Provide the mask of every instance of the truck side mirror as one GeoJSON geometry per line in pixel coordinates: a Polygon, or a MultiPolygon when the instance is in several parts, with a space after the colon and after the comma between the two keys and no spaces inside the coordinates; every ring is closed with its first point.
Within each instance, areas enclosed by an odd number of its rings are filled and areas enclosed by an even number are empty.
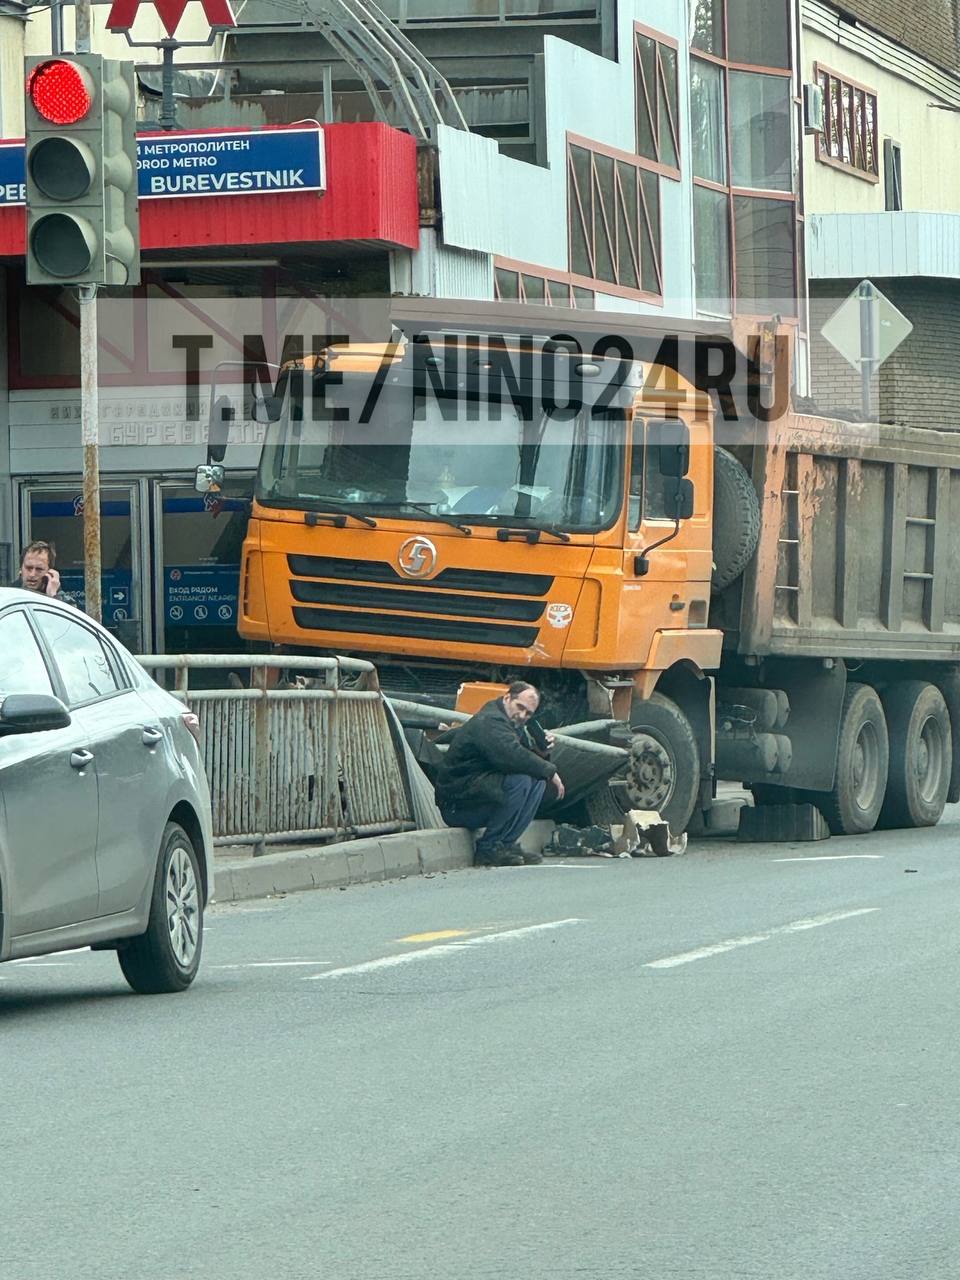
{"type": "Polygon", "coordinates": [[[690,454],[689,437],[685,440],[660,443],[658,451],[658,461],[659,469],[662,475],[680,478],[686,475],[689,470],[690,462],[690,454]]]}
{"type": "Polygon", "coordinates": [[[694,513],[694,503],[695,495],[693,483],[688,479],[679,477],[677,482],[676,499],[676,518],[680,520],[690,519],[694,513]]]}
{"type": "Polygon", "coordinates": [[[230,427],[234,417],[234,408],[229,398],[224,396],[219,396],[212,402],[208,422],[207,463],[221,463],[225,455],[229,439],[230,427]]]}
{"type": "Polygon", "coordinates": [[[197,466],[195,482],[195,488],[197,492],[204,494],[208,493],[217,494],[221,492],[225,474],[224,467],[219,464],[209,464],[197,466]]]}

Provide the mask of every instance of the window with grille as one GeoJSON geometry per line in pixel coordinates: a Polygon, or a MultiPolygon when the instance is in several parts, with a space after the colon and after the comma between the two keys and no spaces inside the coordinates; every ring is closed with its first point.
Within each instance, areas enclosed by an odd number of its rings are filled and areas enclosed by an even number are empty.
{"type": "Polygon", "coordinates": [[[617,288],[658,298],[662,296],[660,197],[658,172],[645,168],[641,159],[607,149],[600,150],[582,140],[568,142],[569,257],[571,274],[587,281],[607,283],[617,288]]]}
{"type": "Polygon", "coordinates": [[[816,66],[816,79],[822,90],[824,103],[824,129],[815,142],[817,160],[842,169],[870,181],[879,182],[879,160],[877,140],[877,95],[875,91],[841,76],[825,67],[816,66]]]}
{"type": "Polygon", "coordinates": [[[573,284],[568,276],[555,273],[544,274],[542,268],[499,258],[495,260],[494,286],[495,298],[499,301],[512,301],[569,308],[592,309],[595,305],[594,291],[573,284]]]}
{"type": "Polygon", "coordinates": [[[637,154],[672,170],[679,170],[679,102],[678,95],[677,46],[644,28],[635,27],[635,85],[637,154]]]}

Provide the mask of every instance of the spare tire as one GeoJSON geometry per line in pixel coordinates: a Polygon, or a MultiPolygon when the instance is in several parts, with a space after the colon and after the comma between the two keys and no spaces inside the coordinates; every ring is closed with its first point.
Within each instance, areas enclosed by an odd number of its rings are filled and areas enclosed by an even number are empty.
{"type": "Polygon", "coordinates": [[[732,454],[717,445],[714,450],[714,469],[713,568],[712,585],[715,592],[722,591],[739,577],[755,552],[760,532],[760,507],[757,495],[747,472],[732,454]]]}

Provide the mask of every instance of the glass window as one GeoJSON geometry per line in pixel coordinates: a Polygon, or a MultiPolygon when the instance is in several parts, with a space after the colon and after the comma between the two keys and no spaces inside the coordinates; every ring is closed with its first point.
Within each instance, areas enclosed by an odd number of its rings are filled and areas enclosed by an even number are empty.
{"type": "Polygon", "coordinates": [[[639,32],[635,36],[636,62],[635,66],[636,80],[635,86],[637,125],[637,153],[645,158],[674,168],[678,167],[679,161],[677,128],[679,116],[678,96],[677,51],[673,48],[639,32]]]}
{"type": "Polygon", "coordinates": [[[724,25],[723,0],[696,0],[693,17],[693,32],[691,43],[693,47],[720,57],[724,57],[724,25]]]}
{"type": "Polygon", "coordinates": [[[517,272],[501,268],[496,268],[495,277],[498,296],[502,300],[519,300],[518,276],[517,272]]]}
{"type": "Polygon", "coordinates": [[[783,68],[789,68],[789,43],[788,10],[786,0],[751,0],[727,0],[727,28],[729,43],[728,57],[730,62],[761,66],[783,68]]]}
{"type": "Polygon", "coordinates": [[[657,295],[662,292],[659,178],[656,173],[633,162],[571,145],[569,167],[570,264],[573,273],[635,290],[639,289],[657,295]],[[588,192],[592,194],[593,206],[578,204],[577,195],[583,202],[586,180],[582,175],[583,168],[592,175],[588,192]]]}
{"type": "Polygon", "coordinates": [[[739,72],[730,72],[732,186],[783,191],[792,190],[791,159],[790,86],[788,78],[739,72]]]}
{"type": "Polygon", "coordinates": [[[695,271],[698,309],[716,314],[728,315],[731,311],[730,258],[728,199],[727,194],[695,185],[694,200],[695,271]]]}
{"type": "Polygon", "coordinates": [[[879,161],[877,135],[877,99],[876,94],[848,83],[824,69],[818,69],[817,79],[823,93],[826,119],[824,133],[818,137],[817,153],[818,159],[838,162],[868,175],[879,176],[879,161]]]}
{"type": "MultiPolygon", "coordinates": [[[[373,422],[360,432],[348,422],[294,422],[286,412],[268,428],[258,480],[257,496],[266,503],[320,510],[361,512],[373,518],[417,514],[441,524],[452,520],[508,525],[521,521],[541,521],[577,532],[607,528],[619,511],[622,476],[622,418],[583,410],[570,419],[565,413],[550,417],[536,410],[525,419],[505,397],[498,399],[481,398],[479,403],[442,403],[429,392],[413,406],[410,386],[380,396],[373,422]]],[[[327,406],[364,404],[371,379],[358,376],[356,384],[327,389],[327,406]]],[[[557,404],[569,404],[569,386],[558,360],[554,394],[557,404]]],[[[580,394],[586,400],[593,389],[584,385],[580,394]]]]}
{"type": "Polygon", "coordinates": [[[54,655],[65,688],[68,704],[72,706],[81,705],[116,692],[119,688],[102,642],[91,630],[67,616],[48,610],[35,610],[35,616],[41,631],[54,655]]]}
{"type": "Polygon", "coordinates": [[[794,264],[795,250],[795,211],[793,203],[763,198],[737,196],[733,199],[738,310],[761,314],[777,313],[796,314],[796,298],[794,264]]]}
{"type": "Polygon", "coordinates": [[[23,611],[3,614],[0,620],[0,695],[13,693],[22,694],[52,694],[53,690],[45,662],[23,611]]]}
{"type": "Polygon", "coordinates": [[[723,72],[719,66],[696,59],[691,59],[691,115],[693,170],[695,176],[718,183],[726,184],[726,150],[723,72]]]}

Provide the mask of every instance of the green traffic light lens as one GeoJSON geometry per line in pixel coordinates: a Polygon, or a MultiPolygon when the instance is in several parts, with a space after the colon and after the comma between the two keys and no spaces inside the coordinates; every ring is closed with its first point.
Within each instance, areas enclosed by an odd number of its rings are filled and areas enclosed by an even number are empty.
{"type": "Polygon", "coordinates": [[[96,239],[91,228],[77,218],[66,214],[52,213],[37,220],[31,229],[30,244],[33,257],[42,270],[50,275],[66,281],[83,278],[89,271],[93,262],[96,239]]]}
{"type": "Polygon", "coordinates": [[[95,174],[95,162],[92,154],[85,144],[73,139],[57,137],[46,137],[37,142],[29,153],[28,162],[32,181],[43,195],[50,199],[61,201],[67,201],[81,198],[90,190],[95,174]]]}

